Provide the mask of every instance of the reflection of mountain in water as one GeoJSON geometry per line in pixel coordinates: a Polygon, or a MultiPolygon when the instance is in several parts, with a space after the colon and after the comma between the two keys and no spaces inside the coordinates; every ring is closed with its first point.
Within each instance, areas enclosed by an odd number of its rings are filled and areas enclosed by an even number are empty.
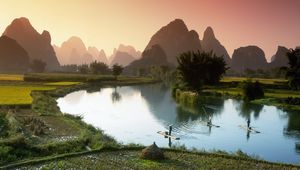
{"type": "MultiPolygon", "coordinates": [[[[194,107],[186,107],[181,105],[177,105],[171,96],[171,92],[169,88],[162,84],[153,84],[155,85],[139,86],[135,86],[131,88],[141,91],[141,96],[145,99],[147,103],[149,108],[154,116],[158,119],[164,122],[166,128],[171,124],[173,124],[175,128],[183,125],[187,126],[187,122],[194,121],[201,119],[201,120],[205,120],[209,117],[207,116],[221,113],[217,110],[206,108],[207,114],[202,110],[202,105],[198,105],[194,107]]],[[[224,99],[206,99],[204,102],[210,106],[214,106],[216,108],[221,110],[224,104],[224,99]]]]}
{"type": "Polygon", "coordinates": [[[170,96],[170,90],[165,86],[161,84],[151,84],[153,85],[137,86],[132,86],[133,89],[138,90],[140,91],[141,95],[145,100],[147,102],[149,109],[153,115],[154,116],[163,121],[166,126],[166,127],[171,124],[176,124],[176,105],[173,101],[173,100],[170,96]]]}

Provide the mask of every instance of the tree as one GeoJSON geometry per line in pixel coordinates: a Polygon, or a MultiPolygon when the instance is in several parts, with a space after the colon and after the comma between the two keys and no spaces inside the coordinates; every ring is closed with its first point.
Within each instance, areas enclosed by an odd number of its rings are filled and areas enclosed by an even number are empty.
{"type": "Polygon", "coordinates": [[[112,66],[113,77],[114,75],[116,80],[117,79],[117,75],[118,76],[122,73],[124,68],[121,66],[123,65],[115,64],[112,66]]]}
{"type": "Polygon", "coordinates": [[[89,72],[89,68],[87,64],[84,64],[78,67],[79,72],[83,74],[87,74],[89,72]]]}
{"type": "Polygon", "coordinates": [[[207,53],[198,51],[199,52],[187,52],[182,54],[177,58],[178,64],[177,68],[179,76],[179,77],[183,82],[187,84],[188,88],[197,92],[198,93],[200,92],[203,85],[206,84],[214,84],[218,83],[222,76],[226,71],[228,68],[226,67],[226,63],[223,58],[224,57],[218,57],[214,54],[211,52],[207,53]]]}
{"type": "Polygon", "coordinates": [[[37,72],[39,73],[44,72],[47,64],[41,60],[39,60],[35,59],[34,61],[33,59],[32,65],[31,63],[30,67],[33,72],[37,72]]]}
{"type": "Polygon", "coordinates": [[[244,81],[242,86],[243,94],[245,100],[249,101],[257,99],[264,97],[264,92],[262,87],[260,83],[257,81],[253,83],[251,80],[252,79],[247,79],[249,80],[244,81]]]}
{"type": "Polygon", "coordinates": [[[283,67],[282,69],[286,71],[286,78],[287,78],[289,82],[289,86],[293,89],[298,90],[300,89],[300,49],[294,49],[296,50],[291,49],[287,54],[287,56],[289,60],[289,67],[283,67]]]}
{"type": "Polygon", "coordinates": [[[104,74],[108,74],[110,71],[108,65],[107,65],[104,63],[95,61],[91,63],[90,66],[91,72],[94,74],[100,74],[98,73],[104,74]]]}

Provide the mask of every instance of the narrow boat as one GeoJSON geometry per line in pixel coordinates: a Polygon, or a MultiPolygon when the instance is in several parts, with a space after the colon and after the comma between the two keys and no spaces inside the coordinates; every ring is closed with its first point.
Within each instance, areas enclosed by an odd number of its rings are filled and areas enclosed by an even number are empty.
{"type": "Polygon", "coordinates": [[[170,138],[174,140],[180,140],[180,138],[172,135],[169,135],[168,132],[164,131],[158,131],[157,133],[164,136],[165,137],[170,138]]]}
{"type": "Polygon", "coordinates": [[[256,130],[252,127],[249,128],[245,125],[239,125],[240,128],[241,126],[241,128],[246,130],[247,131],[255,133],[260,133],[260,132],[256,130]]]}
{"type": "Polygon", "coordinates": [[[219,128],[220,126],[219,125],[215,125],[210,123],[207,121],[199,121],[203,124],[206,125],[206,126],[219,128]]]}

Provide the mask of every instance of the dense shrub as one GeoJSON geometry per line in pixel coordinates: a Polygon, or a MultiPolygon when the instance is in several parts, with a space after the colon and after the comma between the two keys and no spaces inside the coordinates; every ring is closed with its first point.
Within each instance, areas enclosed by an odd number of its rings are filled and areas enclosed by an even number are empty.
{"type": "Polygon", "coordinates": [[[257,81],[253,83],[251,80],[247,80],[242,83],[242,88],[244,99],[249,101],[257,99],[264,97],[264,92],[262,87],[260,83],[257,81]]]}
{"type": "Polygon", "coordinates": [[[284,103],[291,105],[300,105],[300,98],[297,98],[289,97],[285,99],[284,98],[284,103]]]}
{"type": "Polygon", "coordinates": [[[8,134],[9,123],[7,119],[6,118],[6,114],[1,112],[0,113],[0,138],[2,137],[6,137],[8,134]]]}

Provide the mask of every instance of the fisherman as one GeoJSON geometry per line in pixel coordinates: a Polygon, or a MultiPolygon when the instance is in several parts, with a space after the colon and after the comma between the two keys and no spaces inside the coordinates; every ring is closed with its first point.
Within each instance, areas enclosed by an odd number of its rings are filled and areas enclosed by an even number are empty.
{"type": "Polygon", "coordinates": [[[251,129],[250,124],[250,119],[248,119],[247,122],[247,126],[250,130],[251,129]]]}
{"type": "Polygon", "coordinates": [[[212,124],[212,117],[210,115],[207,122],[207,126],[211,126],[212,124]]]}
{"type": "Polygon", "coordinates": [[[169,133],[167,134],[171,135],[172,131],[172,125],[169,125],[169,133]]]}

